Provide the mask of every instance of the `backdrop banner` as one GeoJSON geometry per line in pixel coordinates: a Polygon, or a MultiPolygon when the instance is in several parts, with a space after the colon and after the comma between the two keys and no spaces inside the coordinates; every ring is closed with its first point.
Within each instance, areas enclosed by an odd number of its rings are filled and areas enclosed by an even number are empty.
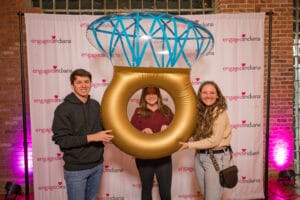
{"type": "MultiPolygon", "coordinates": [[[[84,68],[91,72],[93,76],[91,96],[101,103],[102,97],[113,76],[113,67],[111,62],[105,55],[90,44],[86,36],[86,31],[89,24],[100,16],[75,15],[31,14],[25,14],[28,67],[30,118],[30,125],[32,140],[32,154],[34,185],[34,197],[38,200],[66,199],[66,187],[63,175],[63,166],[62,153],[57,145],[51,140],[52,134],[51,127],[55,108],[63,101],[64,97],[72,91],[69,80],[70,73],[77,68],[84,68]]],[[[191,68],[190,81],[196,92],[202,82],[208,80],[213,80],[219,85],[227,100],[229,117],[232,125],[232,145],[234,153],[234,161],[239,170],[237,187],[230,189],[225,189],[225,199],[257,199],[264,198],[263,188],[264,166],[263,156],[264,152],[263,102],[264,90],[264,25],[265,13],[248,13],[242,14],[186,15],[181,17],[189,19],[204,26],[214,35],[215,45],[212,51],[202,56],[191,68]]],[[[140,199],[141,184],[135,164],[134,157],[123,152],[113,144],[106,144],[105,149],[103,174],[99,196],[99,200],[126,199],[140,199]]],[[[201,195],[194,172],[194,150],[186,150],[181,152],[176,152],[172,155],[173,163],[172,199],[201,199],[201,195]]],[[[128,118],[130,119],[133,111],[138,106],[140,91],[137,91],[130,99],[128,103],[128,118]]],[[[164,102],[170,106],[176,114],[173,101],[166,91],[162,91],[164,102]]],[[[157,180],[154,180],[153,196],[154,200],[159,200],[157,180]]]]}

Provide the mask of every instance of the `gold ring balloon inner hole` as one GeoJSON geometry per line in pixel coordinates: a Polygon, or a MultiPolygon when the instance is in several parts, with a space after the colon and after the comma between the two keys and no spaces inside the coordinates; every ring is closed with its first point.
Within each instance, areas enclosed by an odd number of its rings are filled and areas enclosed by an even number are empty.
{"type": "Polygon", "coordinates": [[[182,68],[169,68],[121,67],[115,66],[112,80],[105,92],[102,99],[101,108],[101,113],[103,122],[105,129],[111,129],[114,136],[113,143],[121,150],[135,157],[147,159],[164,157],[173,153],[179,149],[179,141],[186,141],[192,134],[196,125],[197,111],[197,99],[193,88],[190,81],[190,69],[182,68]],[[159,87],[167,92],[171,97],[174,103],[175,111],[174,117],[168,128],[158,134],[144,134],[132,126],[128,118],[127,109],[128,103],[135,92],[143,88],[149,86],[159,87]]]}
{"type": "MultiPolygon", "coordinates": [[[[128,120],[130,121],[132,116],[133,115],[136,108],[140,106],[139,104],[141,95],[142,93],[142,89],[144,88],[141,88],[133,94],[128,102],[127,107],[128,120]]],[[[170,108],[173,113],[175,113],[175,110],[174,101],[170,95],[169,96],[168,92],[161,88],[159,88],[160,90],[162,101],[162,102],[170,108]]],[[[145,87],[150,87],[154,85],[149,85],[145,87]]],[[[160,132],[156,133],[154,134],[159,134],[160,132]]]]}

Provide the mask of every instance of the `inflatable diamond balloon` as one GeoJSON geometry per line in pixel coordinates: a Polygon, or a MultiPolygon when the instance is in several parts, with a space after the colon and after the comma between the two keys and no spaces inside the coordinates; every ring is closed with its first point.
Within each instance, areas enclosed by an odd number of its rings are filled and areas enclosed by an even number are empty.
{"type": "Polygon", "coordinates": [[[163,13],[139,12],[134,12],[123,15],[119,14],[112,14],[101,17],[93,21],[87,28],[87,37],[90,43],[108,57],[111,61],[113,66],[128,66],[132,67],[147,66],[163,68],[174,67],[189,68],[198,60],[200,56],[208,52],[213,48],[214,42],[213,35],[204,27],[190,20],[184,18],[163,13]]]}

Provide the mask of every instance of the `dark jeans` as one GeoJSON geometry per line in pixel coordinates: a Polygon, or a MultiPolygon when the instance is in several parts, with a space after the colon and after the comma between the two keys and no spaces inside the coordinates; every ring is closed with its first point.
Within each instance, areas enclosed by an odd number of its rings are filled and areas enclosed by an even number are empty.
{"type": "Polygon", "coordinates": [[[158,183],[161,200],[171,200],[171,194],[172,172],[172,162],[171,156],[166,157],[157,159],[140,159],[136,158],[136,162],[137,168],[138,169],[141,180],[142,186],[142,190],[141,199],[144,200],[152,200],[152,191],[154,175],[156,175],[158,183]]]}

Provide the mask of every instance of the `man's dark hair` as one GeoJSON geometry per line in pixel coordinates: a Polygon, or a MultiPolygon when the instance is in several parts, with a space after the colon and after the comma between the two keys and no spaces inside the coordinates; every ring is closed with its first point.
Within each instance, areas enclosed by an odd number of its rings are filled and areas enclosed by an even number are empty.
{"type": "Polygon", "coordinates": [[[90,81],[92,81],[92,77],[91,73],[84,69],[77,69],[73,71],[70,76],[70,81],[73,86],[73,84],[76,78],[76,76],[85,77],[89,77],[90,81]]]}

